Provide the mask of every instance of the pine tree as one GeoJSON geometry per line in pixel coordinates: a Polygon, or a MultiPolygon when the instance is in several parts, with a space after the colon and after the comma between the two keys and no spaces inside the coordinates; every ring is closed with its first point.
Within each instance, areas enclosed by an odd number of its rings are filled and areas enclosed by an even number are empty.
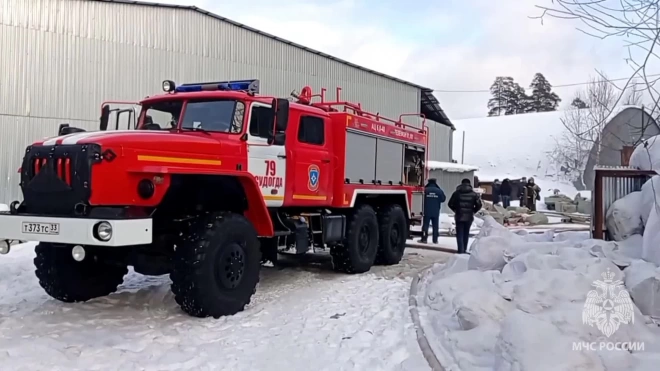
{"type": "Polygon", "coordinates": [[[513,78],[498,76],[490,87],[491,97],[488,102],[487,106],[489,110],[488,112],[488,116],[498,116],[506,113],[508,105],[510,104],[511,94],[513,86],[513,78]]]}
{"type": "Polygon", "coordinates": [[[556,111],[561,100],[557,94],[552,91],[552,86],[541,73],[536,73],[530,85],[530,89],[532,90],[532,94],[530,98],[530,104],[529,111],[534,112],[543,112],[556,111]]]}
{"type": "Polygon", "coordinates": [[[513,83],[509,98],[507,103],[506,115],[518,114],[527,112],[528,107],[530,98],[527,95],[524,88],[523,88],[517,83],[513,83]]]}
{"type": "Polygon", "coordinates": [[[576,109],[581,109],[588,108],[588,105],[578,96],[579,97],[575,97],[571,103],[571,107],[578,108],[576,109]]]}

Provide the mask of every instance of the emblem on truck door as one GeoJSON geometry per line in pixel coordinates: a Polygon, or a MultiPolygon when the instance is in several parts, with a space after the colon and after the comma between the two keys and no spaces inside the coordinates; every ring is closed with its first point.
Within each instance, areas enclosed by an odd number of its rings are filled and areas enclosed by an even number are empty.
{"type": "Polygon", "coordinates": [[[308,187],[310,191],[315,191],[318,189],[319,183],[320,171],[319,167],[313,164],[309,166],[308,171],[309,180],[308,183],[308,187]]]}

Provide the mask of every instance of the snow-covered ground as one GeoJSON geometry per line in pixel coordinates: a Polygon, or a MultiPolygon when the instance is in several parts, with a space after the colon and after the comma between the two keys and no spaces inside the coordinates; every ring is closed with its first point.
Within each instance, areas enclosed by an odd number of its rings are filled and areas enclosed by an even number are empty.
{"type": "Polygon", "coordinates": [[[312,256],[303,264],[293,262],[283,269],[263,268],[261,282],[250,306],[238,315],[217,319],[196,319],[182,313],[171,296],[168,277],[147,277],[130,272],[118,293],[86,303],[65,304],[48,297],[39,286],[33,269],[34,243],[15,246],[11,253],[0,258],[0,368],[4,370],[135,370],[414,370],[427,370],[428,366],[420,351],[408,309],[409,278],[426,265],[446,260],[449,255],[430,251],[408,249],[401,264],[388,267],[374,267],[370,273],[352,276],[332,273],[327,267],[328,261],[326,256],[312,256]]]}
{"type": "Polygon", "coordinates": [[[612,272],[617,280],[623,280],[635,303],[641,304],[650,300],[653,278],[639,277],[639,272],[654,273],[639,257],[641,253],[640,239],[618,243],[589,240],[586,232],[545,233],[541,235],[516,235],[487,216],[486,223],[472,247],[471,256],[453,256],[448,263],[436,265],[422,277],[418,300],[422,325],[436,356],[447,370],[549,371],[598,370],[657,370],[660,363],[660,328],[633,303],[630,312],[619,310],[620,317],[603,316],[604,321],[599,323],[593,315],[607,309],[607,302],[588,302],[587,297],[595,287],[594,282],[600,279],[602,289],[610,282],[613,291],[597,291],[601,296],[610,293],[614,298],[613,307],[625,310],[626,296],[618,293],[625,286],[617,286],[617,282],[606,281],[606,272],[612,272]],[[614,346],[645,348],[631,351],[609,349],[614,346]],[[591,326],[582,321],[594,318],[591,326]],[[608,337],[607,323],[612,326],[608,337]],[[587,344],[589,349],[576,349],[587,344]]]}
{"type": "Polygon", "coordinates": [[[457,129],[454,138],[461,138],[465,131],[465,147],[463,151],[460,144],[454,146],[453,158],[458,159],[464,154],[464,163],[478,167],[477,175],[479,179],[491,181],[497,178],[501,181],[505,178],[515,179],[534,177],[536,183],[542,188],[541,197],[551,196],[555,189],[572,198],[577,194],[577,190],[571,182],[561,178],[561,172],[548,156],[555,146],[555,140],[561,138],[564,128],[561,119],[564,111],[549,112],[469,119],[453,121],[457,129]]]}

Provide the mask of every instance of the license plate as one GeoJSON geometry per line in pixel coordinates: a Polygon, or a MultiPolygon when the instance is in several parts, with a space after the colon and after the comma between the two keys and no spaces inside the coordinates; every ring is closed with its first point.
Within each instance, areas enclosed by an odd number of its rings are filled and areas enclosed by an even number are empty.
{"type": "Polygon", "coordinates": [[[59,235],[60,231],[60,227],[59,223],[42,223],[22,222],[22,233],[27,234],[57,235],[59,235]]]}

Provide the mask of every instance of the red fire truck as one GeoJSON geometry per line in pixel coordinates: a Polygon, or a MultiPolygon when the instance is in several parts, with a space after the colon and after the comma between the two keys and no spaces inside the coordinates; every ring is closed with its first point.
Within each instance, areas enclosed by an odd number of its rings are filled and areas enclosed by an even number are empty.
{"type": "MultiPolygon", "coordinates": [[[[164,94],[145,98],[134,108],[120,109],[117,102],[102,104],[99,131],[87,131],[63,124],[57,137],[38,141],[27,147],[20,171],[23,200],[11,203],[9,212],[0,213],[0,239],[38,241],[34,263],[40,284],[50,296],[65,302],[80,302],[115,292],[131,265],[136,272],[148,275],[170,274],[175,299],[186,313],[198,317],[230,315],[243,310],[256,290],[261,262],[276,260],[278,253],[304,254],[319,249],[328,249],[335,269],[349,274],[369,271],[373,264],[397,264],[402,258],[411,221],[416,218],[412,199],[421,193],[425,176],[427,133],[422,116],[420,128],[402,123],[402,116],[395,120],[366,112],[360,105],[341,100],[339,87],[335,101],[326,100],[325,88],[317,95],[308,86],[288,99],[259,96],[259,80],[186,84],[178,86],[170,80],[163,82],[164,94]],[[119,117],[127,118],[126,131],[121,128],[119,117]]],[[[8,242],[0,252],[10,252],[8,242]]]]}

